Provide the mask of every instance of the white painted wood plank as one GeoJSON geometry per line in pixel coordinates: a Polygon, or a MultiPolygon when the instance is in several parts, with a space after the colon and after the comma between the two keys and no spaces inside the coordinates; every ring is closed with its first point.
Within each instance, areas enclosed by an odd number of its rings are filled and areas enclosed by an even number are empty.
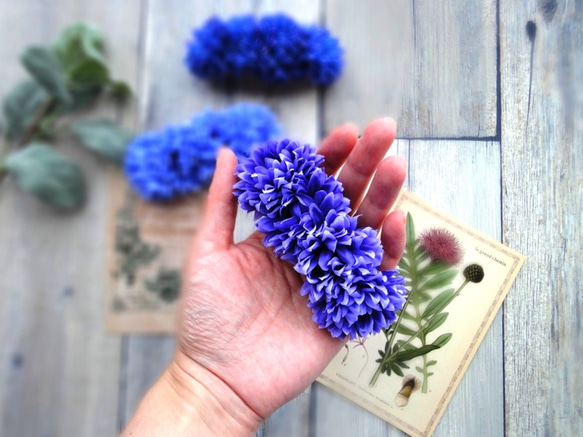
{"type": "MultiPolygon", "coordinates": [[[[106,169],[93,156],[66,141],[60,150],[82,166],[89,187],[88,200],[82,211],[68,214],[55,212],[34,199],[19,193],[14,185],[8,182],[0,186],[0,261],[2,268],[0,281],[0,435],[112,435],[116,432],[118,384],[119,338],[108,336],[103,331],[104,247],[106,169]]],[[[24,71],[18,67],[18,53],[29,43],[48,43],[63,25],[82,19],[94,22],[104,30],[108,41],[115,41],[110,57],[115,78],[124,78],[133,84],[135,73],[134,49],[137,44],[138,32],[133,17],[139,14],[139,1],[125,2],[123,10],[111,15],[112,1],[99,2],[57,0],[50,2],[23,1],[15,7],[14,2],[0,1],[0,19],[3,29],[11,33],[3,41],[0,55],[3,66],[1,91],[5,92],[18,79],[24,77],[24,71]]]]}
{"type": "Polygon", "coordinates": [[[427,138],[494,137],[496,133],[496,0],[484,0],[471,2],[420,0],[393,2],[381,0],[365,0],[357,2],[344,2],[337,0],[326,0],[326,22],[331,31],[338,36],[345,50],[346,65],[343,76],[325,94],[324,120],[327,126],[351,120],[363,127],[369,119],[384,115],[391,115],[396,118],[400,127],[400,136],[407,138],[427,138]]]}
{"type": "Polygon", "coordinates": [[[505,340],[506,430],[509,435],[580,435],[583,431],[583,402],[581,381],[583,341],[581,313],[583,307],[581,254],[583,205],[583,154],[580,147],[583,142],[583,50],[582,6],[579,1],[547,1],[500,2],[502,113],[503,229],[505,243],[527,256],[526,263],[507,301],[505,309],[505,340]]]}
{"type": "MultiPolygon", "coordinates": [[[[453,216],[462,222],[497,240],[501,239],[501,219],[500,148],[499,143],[487,141],[411,141],[409,160],[410,165],[409,176],[410,191],[419,196],[440,210],[453,216]]],[[[498,313],[436,429],[434,436],[504,435],[503,329],[502,322],[502,313],[498,313]]]]}

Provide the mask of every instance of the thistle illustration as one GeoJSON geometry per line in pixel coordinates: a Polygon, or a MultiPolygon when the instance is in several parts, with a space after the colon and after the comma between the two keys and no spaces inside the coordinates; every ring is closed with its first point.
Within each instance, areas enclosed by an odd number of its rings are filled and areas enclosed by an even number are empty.
{"type": "Polygon", "coordinates": [[[385,373],[389,376],[393,373],[403,377],[403,369],[409,369],[408,361],[422,356],[422,364],[414,368],[423,377],[421,392],[427,394],[429,377],[434,374],[429,369],[437,364],[437,360],[428,360],[428,353],[445,346],[452,339],[453,333],[443,333],[431,341],[432,333],[445,323],[450,313],[443,311],[459,295],[469,282],[479,283],[484,277],[483,268],[476,264],[468,265],[463,272],[465,280],[457,289],[447,288],[459,273],[454,267],[463,258],[463,250],[455,235],[443,228],[431,228],[416,238],[413,217],[408,213],[406,226],[407,240],[404,254],[399,264],[400,272],[406,279],[407,299],[394,324],[388,329],[383,331],[387,339],[384,350],[379,350],[380,357],[377,361],[379,365],[369,384],[373,388],[381,374],[385,373]]]}

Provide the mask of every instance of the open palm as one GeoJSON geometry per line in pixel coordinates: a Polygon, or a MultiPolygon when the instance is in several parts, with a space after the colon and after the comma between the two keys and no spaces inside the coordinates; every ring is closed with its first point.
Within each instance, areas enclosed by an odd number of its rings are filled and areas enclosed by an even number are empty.
{"type": "MultiPolygon", "coordinates": [[[[186,267],[179,332],[178,361],[187,374],[199,374],[201,370],[241,400],[260,419],[266,418],[280,406],[300,393],[318,376],[344,343],[318,327],[312,320],[312,314],[299,290],[303,280],[288,263],[276,258],[271,248],[263,247],[262,236],[256,232],[240,243],[233,243],[233,232],[237,207],[231,188],[236,181],[234,174],[235,156],[226,149],[220,153],[202,228],[193,244],[186,267]]],[[[395,123],[389,119],[378,119],[367,126],[359,140],[355,126],[346,125],[334,130],[324,141],[318,151],[326,158],[326,170],[333,175],[343,166],[338,178],[343,182],[345,196],[351,199],[351,206],[359,216],[359,225],[382,229],[380,236],[385,250],[382,269],[394,268],[404,248],[404,220],[401,212],[388,213],[402,185],[405,176],[404,161],[397,157],[383,159],[395,136],[395,123]],[[367,196],[362,197],[374,174],[367,196]]]]}

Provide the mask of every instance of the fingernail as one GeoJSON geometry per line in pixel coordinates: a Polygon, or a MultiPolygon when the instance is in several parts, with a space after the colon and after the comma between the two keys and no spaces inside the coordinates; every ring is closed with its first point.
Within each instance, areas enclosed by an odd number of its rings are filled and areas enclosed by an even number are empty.
{"type": "Polygon", "coordinates": [[[406,216],[404,212],[405,211],[399,210],[397,211],[401,214],[403,223],[405,224],[406,222],[406,216]]]}

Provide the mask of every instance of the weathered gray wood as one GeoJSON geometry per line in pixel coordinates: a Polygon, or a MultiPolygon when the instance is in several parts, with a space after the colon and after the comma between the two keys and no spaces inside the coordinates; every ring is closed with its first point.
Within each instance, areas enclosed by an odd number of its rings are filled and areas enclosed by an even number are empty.
{"type": "MultiPolygon", "coordinates": [[[[280,0],[260,2],[242,1],[212,2],[194,2],[188,5],[183,2],[151,1],[144,17],[145,34],[143,45],[143,72],[141,83],[140,120],[138,124],[141,129],[158,129],[167,124],[187,121],[195,113],[206,108],[220,108],[237,101],[254,101],[266,104],[276,113],[285,130],[297,138],[314,143],[317,136],[317,91],[313,89],[302,90],[283,96],[275,90],[256,90],[220,89],[190,75],[182,63],[185,46],[179,42],[189,39],[192,28],[200,25],[213,14],[228,17],[236,13],[253,13],[263,14],[284,10],[303,22],[317,22],[319,15],[319,4],[307,0],[300,3],[280,0]]],[[[127,422],[142,396],[169,361],[173,344],[170,338],[158,337],[140,338],[132,336],[128,341],[124,369],[126,393],[125,404],[122,408],[122,423],[127,422]]],[[[264,436],[308,436],[309,395],[302,395],[282,408],[268,420],[262,432],[264,436]]],[[[241,238],[252,231],[252,224],[245,216],[238,219],[237,236],[241,238]]]]}
{"type": "MultiPolygon", "coordinates": [[[[139,115],[136,125],[136,132],[160,129],[169,124],[180,124],[188,121],[194,113],[215,105],[222,106],[228,101],[228,97],[217,93],[203,82],[192,77],[182,63],[185,53],[185,42],[189,39],[192,28],[203,23],[209,16],[218,13],[216,3],[206,2],[158,1],[152,0],[144,3],[144,8],[140,17],[142,32],[139,50],[136,54],[141,64],[137,93],[139,115]]],[[[119,430],[123,429],[129,420],[143,396],[160,375],[172,357],[175,342],[173,336],[151,336],[129,335],[123,343],[119,415],[119,430]]]]}
{"type": "Polygon", "coordinates": [[[326,126],[352,120],[362,126],[372,118],[382,115],[392,115],[398,120],[401,138],[427,138],[492,137],[496,135],[496,0],[487,0],[474,2],[418,0],[395,2],[380,0],[370,0],[355,2],[327,0],[326,24],[340,40],[345,50],[345,68],[343,76],[326,93],[324,115],[326,126]]]}
{"type": "MultiPolygon", "coordinates": [[[[61,150],[82,166],[89,189],[87,203],[80,212],[60,213],[23,194],[8,180],[0,188],[0,264],[2,268],[0,285],[0,435],[12,436],[45,435],[61,436],[70,435],[98,436],[115,434],[117,417],[119,348],[120,339],[106,335],[103,328],[104,246],[106,179],[106,168],[94,157],[64,139],[61,150]]],[[[94,22],[104,30],[108,41],[115,41],[115,49],[109,52],[115,77],[124,78],[133,85],[136,69],[134,51],[139,35],[134,17],[139,15],[140,1],[124,2],[124,8],[112,14],[113,2],[55,0],[50,2],[0,2],[0,24],[7,33],[1,44],[0,57],[3,67],[0,88],[2,94],[19,79],[24,77],[24,72],[18,65],[18,55],[27,43],[48,43],[63,25],[81,19],[94,22]]]]}
{"type": "Polygon", "coordinates": [[[503,227],[505,243],[528,256],[525,265],[505,305],[505,377],[506,425],[508,435],[580,435],[583,431],[583,403],[581,377],[581,354],[583,350],[583,333],[580,319],[583,306],[581,253],[583,205],[582,153],[583,133],[583,10],[580,1],[549,1],[500,2],[502,111],[503,227]]]}

